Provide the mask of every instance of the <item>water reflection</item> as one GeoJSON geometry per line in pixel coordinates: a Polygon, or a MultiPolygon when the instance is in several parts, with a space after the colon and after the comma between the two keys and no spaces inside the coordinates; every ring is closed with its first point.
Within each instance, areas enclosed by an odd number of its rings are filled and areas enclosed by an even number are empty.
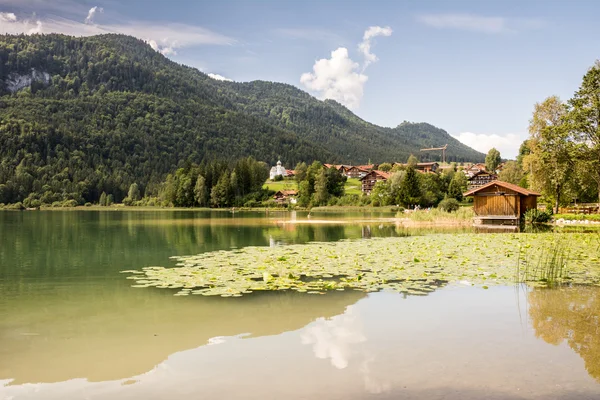
{"type": "Polygon", "coordinates": [[[536,289],[530,292],[528,296],[530,317],[536,336],[553,345],[558,345],[565,341],[570,347],[575,352],[584,360],[586,369],[590,375],[600,382],[600,288],[579,286],[579,287],[548,289],[536,289]]]}
{"type": "Polygon", "coordinates": [[[332,366],[338,369],[344,369],[348,367],[352,357],[360,365],[359,370],[364,382],[365,391],[375,394],[389,390],[390,385],[385,382],[381,382],[371,370],[371,365],[377,360],[372,352],[364,345],[367,340],[362,323],[360,313],[355,311],[355,306],[349,306],[344,314],[329,318],[319,318],[302,330],[300,335],[302,344],[311,345],[316,358],[329,360],[332,366]]]}
{"type": "Polygon", "coordinates": [[[258,337],[296,330],[319,318],[327,318],[343,313],[346,307],[366,295],[357,291],[338,292],[325,296],[303,295],[295,292],[258,294],[241,299],[206,298],[195,296],[180,298],[159,290],[138,290],[125,287],[114,289],[82,285],[78,287],[41,288],[44,294],[36,294],[34,287],[30,298],[10,302],[5,306],[12,311],[3,314],[0,324],[0,379],[13,379],[12,384],[64,381],[75,378],[87,378],[90,382],[121,379],[141,374],[152,369],[173,353],[208,344],[219,344],[224,342],[226,336],[258,337]]]}

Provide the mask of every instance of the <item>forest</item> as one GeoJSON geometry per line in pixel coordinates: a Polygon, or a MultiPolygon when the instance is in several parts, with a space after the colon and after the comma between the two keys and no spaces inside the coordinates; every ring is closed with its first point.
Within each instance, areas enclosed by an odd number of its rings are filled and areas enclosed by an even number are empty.
{"type": "MultiPolygon", "coordinates": [[[[0,203],[99,203],[102,193],[111,194],[115,202],[123,202],[133,183],[144,197],[158,196],[158,187],[179,170],[219,161],[232,163],[248,157],[271,164],[280,158],[290,165],[318,160],[359,164],[406,158],[421,148],[449,144],[447,158],[451,161],[482,161],[484,155],[462,144],[441,129],[425,123],[403,122],[395,128],[384,128],[366,122],[335,101],[320,101],[291,85],[260,81],[244,83],[216,81],[198,70],[172,62],[140,40],[127,36],[113,34],[81,38],[53,34],[49,35],[0,35],[0,203]]],[[[422,160],[438,160],[439,154],[423,153],[422,160]]]]}

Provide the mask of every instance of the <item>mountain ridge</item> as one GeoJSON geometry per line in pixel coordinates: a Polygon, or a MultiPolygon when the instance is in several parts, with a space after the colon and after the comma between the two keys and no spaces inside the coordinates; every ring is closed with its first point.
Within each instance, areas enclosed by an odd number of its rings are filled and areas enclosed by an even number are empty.
{"type": "MultiPolygon", "coordinates": [[[[319,160],[325,162],[363,164],[367,162],[405,161],[411,153],[418,154],[420,148],[450,144],[446,158],[451,161],[482,161],[484,156],[454,139],[447,132],[426,123],[402,124],[395,128],[380,127],[362,119],[334,100],[321,101],[290,84],[263,81],[233,82],[215,80],[197,69],[176,63],[153,50],[147,43],[133,37],[113,34],[85,37],[51,34],[47,35],[0,35],[0,186],[11,201],[25,197],[34,187],[47,185],[53,192],[80,193],[86,199],[93,199],[108,186],[118,185],[122,193],[133,181],[144,187],[159,184],[166,174],[186,165],[214,159],[233,159],[248,156],[271,163],[280,158],[291,167],[297,162],[319,160]],[[20,91],[9,91],[9,82],[20,81],[20,91]]],[[[425,159],[437,159],[435,154],[419,154],[425,159]]]]}

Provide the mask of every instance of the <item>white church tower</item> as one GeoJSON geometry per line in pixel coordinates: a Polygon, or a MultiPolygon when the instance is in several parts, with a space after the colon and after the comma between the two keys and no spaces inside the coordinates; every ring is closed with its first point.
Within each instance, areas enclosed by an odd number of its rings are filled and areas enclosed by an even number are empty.
{"type": "Polygon", "coordinates": [[[270,179],[273,180],[276,176],[280,175],[284,177],[287,176],[287,172],[285,168],[284,166],[283,168],[281,161],[278,161],[276,166],[273,166],[270,171],[270,179]]]}

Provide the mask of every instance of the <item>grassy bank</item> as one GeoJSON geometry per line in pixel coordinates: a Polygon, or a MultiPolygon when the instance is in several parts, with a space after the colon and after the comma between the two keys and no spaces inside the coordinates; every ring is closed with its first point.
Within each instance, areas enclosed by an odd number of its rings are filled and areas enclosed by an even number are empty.
{"type": "Polygon", "coordinates": [[[589,220],[590,221],[600,221],[600,214],[556,214],[552,216],[555,221],[556,221],[560,219],[568,220],[581,221],[589,220]]]}

